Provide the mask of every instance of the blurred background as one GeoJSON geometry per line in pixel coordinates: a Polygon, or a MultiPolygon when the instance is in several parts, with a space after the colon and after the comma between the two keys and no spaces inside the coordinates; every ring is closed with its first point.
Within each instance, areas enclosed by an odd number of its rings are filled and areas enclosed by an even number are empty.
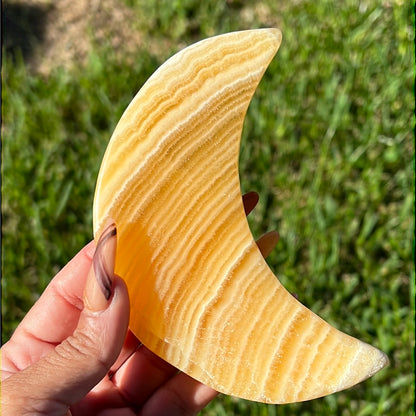
{"type": "Polygon", "coordinates": [[[282,238],[267,262],[289,291],[297,293],[300,301],[338,328],[387,352],[392,364],[371,379],[350,390],[309,402],[282,406],[263,405],[221,395],[203,411],[202,415],[414,415],[414,174],[414,4],[403,0],[292,1],[188,0],[5,0],[2,78],[2,334],[4,343],[51,279],[92,236],[92,204],[95,182],[106,145],[120,116],[140,87],[158,66],[177,51],[198,40],[224,32],[261,27],[279,27],[283,32],[283,43],[259,87],[248,111],[242,139],[240,162],[242,192],[257,190],[261,201],[249,220],[254,237],[276,228],[282,238]]]}

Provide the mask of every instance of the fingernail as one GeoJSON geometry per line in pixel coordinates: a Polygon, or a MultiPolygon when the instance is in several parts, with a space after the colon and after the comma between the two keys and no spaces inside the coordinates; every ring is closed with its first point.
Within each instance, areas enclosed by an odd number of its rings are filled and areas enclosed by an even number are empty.
{"type": "Polygon", "coordinates": [[[86,285],[84,292],[84,302],[86,307],[93,311],[100,311],[107,308],[112,292],[112,288],[117,242],[117,232],[115,224],[111,223],[105,228],[98,241],[93,258],[92,266],[89,272],[86,285]]]}
{"type": "Polygon", "coordinates": [[[243,195],[243,204],[246,216],[254,209],[257,204],[259,200],[259,196],[257,192],[252,191],[243,195]]]}
{"type": "Polygon", "coordinates": [[[266,258],[272,251],[276,245],[279,239],[279,235],[277,231],[270,231],[258,239],[256,243],[260,250],[264,258],[266,258]]]}

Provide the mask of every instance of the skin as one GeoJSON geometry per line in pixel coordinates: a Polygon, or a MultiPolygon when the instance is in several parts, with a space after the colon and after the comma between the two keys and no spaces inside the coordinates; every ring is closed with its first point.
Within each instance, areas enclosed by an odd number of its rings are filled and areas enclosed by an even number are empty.
{"type": "MultiPolygon", "coordinates": [[[[217,392],[186,375],[158,357],[149,350],[128,330],[129,308],[128,291],[122,279],[112,273],[112,285],[110,298],[101,294],[98,310],[86,300],[84,289],[87,283],[99,285],[88,280],[96,247],[93,241],[80,251],[54,278],[20,324],[9,341],[1,348],[2,382],[2,415],[111,415],[116,416],[145,415],[195,415],[216,396],[217,392]]],[[[275,233],[257,241],[262,253],[267,255],[277,242],[278,237],[275,233]]],[[[256,193],[244,195],[243,200],[247,214],[253,209],[259,199],[256,193]]]]}

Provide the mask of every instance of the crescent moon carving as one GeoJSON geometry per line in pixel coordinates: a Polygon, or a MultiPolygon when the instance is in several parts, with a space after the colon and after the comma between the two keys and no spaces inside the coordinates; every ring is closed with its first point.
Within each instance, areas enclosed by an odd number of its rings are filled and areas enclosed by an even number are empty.
{"type": "Polygon", "coordinates": [[[126,281],[131,301],[130,330],[152,351],[182,371],[221,392],[251,400],[272,403],[285,403],[308,400],[347,388],[374,374],[388,363],[386,356],[379,350],[332,327],[288,293],[265,262],[252,236],[245,215],[240,188],[238,165],[241,132],[247,108],[258,84],[281,43],[281,32],[277,29],[260,29],[231,33],[207,39],[185,48],[167,61],[153,74],[131,102],[117,126],[106,150],[97,181],[93,212],[95,237],[99,235],[109,216],[117,223],[118,241],[115,272],[126,281]]]}

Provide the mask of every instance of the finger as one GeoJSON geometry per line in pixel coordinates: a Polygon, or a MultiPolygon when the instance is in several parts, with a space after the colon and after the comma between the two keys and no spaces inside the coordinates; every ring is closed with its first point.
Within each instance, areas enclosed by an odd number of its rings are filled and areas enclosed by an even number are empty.
{"type": "Polygon", "coordinates": [[[127,403],[129,403],[137,407],[141,407],[156,390],[178,372],[176,368],[159,357],[149,350],[142,344],[139,349],[123,364],[113,376],[112,380],[127,403]]]}
{"type": "Polygon", "coordinates": [[[53,350],[56,346],[73,333],[78,323],[80,314],[83,307],[83,291],[90,267],[95,249],[95,245],[92,241],[80,251],[52,280],[42,295],[17,328],[11,338],[2,348],[2,379],[29,366],[53,350]]]}
{"type": "Polygon", "coordinates": [[[195,415],[207,405],[212,400],[218,395],[218,392],[207,386],[202,384],[194,379],[183,373],[179,373],[159,389],[154,394],[146,403],[139,414],[141,416],[160,416],[164,415],[177,416],[195,415]]]}
{"type": "Polygon", "coordinates": [[[117,359],[110,369],[109,375],[111,379],[115,373],[119,370],[122,365],[126,363],[129,358],[137,351],[142,344],[130,330],[128,330],[122,349],[117,359]]]}
{"type": "Polygon", "coordinates": [[[252,191],[243,195],[243,203],[246,216],[250,214],[250,212],[254,209],[257,204],[259,200],[259,196],[256,192],[252,191]]]}
{"type": "Polygon", "coordinates": [[[105,375],[118,356],[126,335],[129,316],[129,299],[125,282],[113,275],[116,239],[114,234],[110,228],[98,244],[85,288],[84,299],[85,308],[81,312],[78,325],[73,334],[56,347],[52,352],[36,363],[24,370],[8,378],[2,385],[2,400],[6,395],[6,405],[11,414],[20,414],[19,410],[28,408],[35,413],[50,414],[66,414],[69,406],[84,397],[105,375]]]}
{"type": "Polygon", "coordinates": [[[258,246],[263,257],[266,258],[271,252],[279,241],[279,235],[277,231],[271,231],[265,234],[256,241],[257,246],[258,246]]]}
{"type": "Polygon", "coordinates": [[[2,383],[2,409],[6,414],[20,414],[19,409],[34,405],[38,406],[32,411],[44,414],[66,414],[67,409],[70,405],[79,401],[103,378],[120,351],[127,327],[129,313],[128,308],[128,294],[124,282],[117,277],[114,282],[114,292],[109,307],[105,310],[100,312],[86,311],[81,314],[79,325],[72,336],[59,345],[54,351],[36,363],[22,371],[10,377],[2,383]],[[7,413],[5,409],[13,409],[7,413]]]}

